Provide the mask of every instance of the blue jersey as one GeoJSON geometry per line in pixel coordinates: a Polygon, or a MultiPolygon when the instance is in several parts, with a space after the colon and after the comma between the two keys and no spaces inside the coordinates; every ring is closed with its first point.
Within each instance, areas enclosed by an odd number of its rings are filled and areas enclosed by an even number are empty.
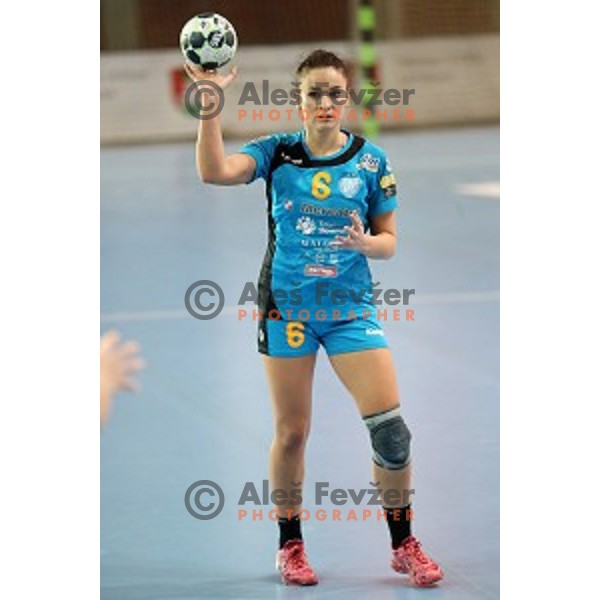
{"type": "Polygon", "coordinates": [[[240,151],[249,155],[256,161],[256,168],[252,179],[265,178],[268,203],[268,244],[259,279],[259,307],[266,315],[276,308],[284,319],[309,321],[343,319],[372,302],[372,279],[366,256],[354,250],[341,248],[332,243],[338,235],[347,236],[343,226],[351,225],[350,213],[356,210],[368,232],[371,217],[394,210],[397,206],[395,179],[385,154],[380,148],[363,138],[344,131],[348,137],[346,144],[337,153],[324,157],[313,157],[305,142],[304,131],[271,135],[247,143],[240,151]]]}

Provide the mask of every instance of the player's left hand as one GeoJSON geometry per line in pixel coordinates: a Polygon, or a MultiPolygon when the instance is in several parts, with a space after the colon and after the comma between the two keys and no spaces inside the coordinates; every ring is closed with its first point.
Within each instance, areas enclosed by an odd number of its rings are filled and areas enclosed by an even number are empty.
{"type": "Polygon", "coordinates": [[[332,243],[339,248],[352,249],[365,254],[367,253],[369,240],[370,236],[365,233],[363,224],[357,212],[353,211],[350,215],[351,222],[351,226],[345,226],[344,229],[347,233],[346,237],[338,235],[332,243]]]}

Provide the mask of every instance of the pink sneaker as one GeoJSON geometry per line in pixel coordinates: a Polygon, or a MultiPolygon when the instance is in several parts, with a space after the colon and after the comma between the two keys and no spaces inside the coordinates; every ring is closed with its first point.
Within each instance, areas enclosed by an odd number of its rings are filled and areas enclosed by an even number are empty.
{"type": "Polygon", "coordinates": [[[276,558],[276,569],[280,571],[283,583],[295,585],[314,585],[318,583],[318,578],[309,564],[304,549],[304,544],[302,540],[290,540],[285,543],[283,548],[277,551],[276,558]]]}
{"type": "Polygon", "coordinates": [[[397,549],[393,550],[391,566],[396,572],[409,574],[412,582],[418,586],[430,586],[441,580],[445,576],[439,565],[426,555],[421,548],[420,542],[414,536],[409,536],[397,549]]]}

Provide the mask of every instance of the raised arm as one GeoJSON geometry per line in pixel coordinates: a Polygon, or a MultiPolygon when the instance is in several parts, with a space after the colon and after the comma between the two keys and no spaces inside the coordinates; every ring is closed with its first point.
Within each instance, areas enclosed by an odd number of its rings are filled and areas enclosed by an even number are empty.
{"type": "MultiPolygon", "coordinates": [[[[196,147],[196,165],[199,177],[206,183],[221,185],[235,185],[245,183],[251,180],[256,166],[254,159],[246,154],[237,153],[227,156],[225,152],[219,115],[209,119],[199,120],[198,137],[196,147]]],[[[227,75],[220,75],[214,72],[207,72],[195,67],[186,64],[185,69],[194,82],[209,80],[220,86],[223,90],[235,79],[237,72],[235,66],[227,75]]],[[[203,100],[211,94],[211,90],[199,88],[203,100]]]]}

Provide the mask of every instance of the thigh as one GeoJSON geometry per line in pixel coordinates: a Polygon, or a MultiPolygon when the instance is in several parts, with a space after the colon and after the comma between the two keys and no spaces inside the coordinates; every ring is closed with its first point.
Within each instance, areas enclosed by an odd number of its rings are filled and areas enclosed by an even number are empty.
{"type": "Polygon", "coordinates": [[[398,406],[399,402],[399,396],[395,370],[391,353],[387,347],[368,350],[338,354],[328,357],[338,377],[353,397],[362,416],[370,415],[385,411],[398,406]]]}
{"type": "Polygon", "coordinates": [[[292,358],[286,358],[267,356],[263,357],[273,408],[274,417],[276,426],[287,425],[291,423],[303,424],[309,427],[312,402],[312,387],[316,354],[292,358]]]}

